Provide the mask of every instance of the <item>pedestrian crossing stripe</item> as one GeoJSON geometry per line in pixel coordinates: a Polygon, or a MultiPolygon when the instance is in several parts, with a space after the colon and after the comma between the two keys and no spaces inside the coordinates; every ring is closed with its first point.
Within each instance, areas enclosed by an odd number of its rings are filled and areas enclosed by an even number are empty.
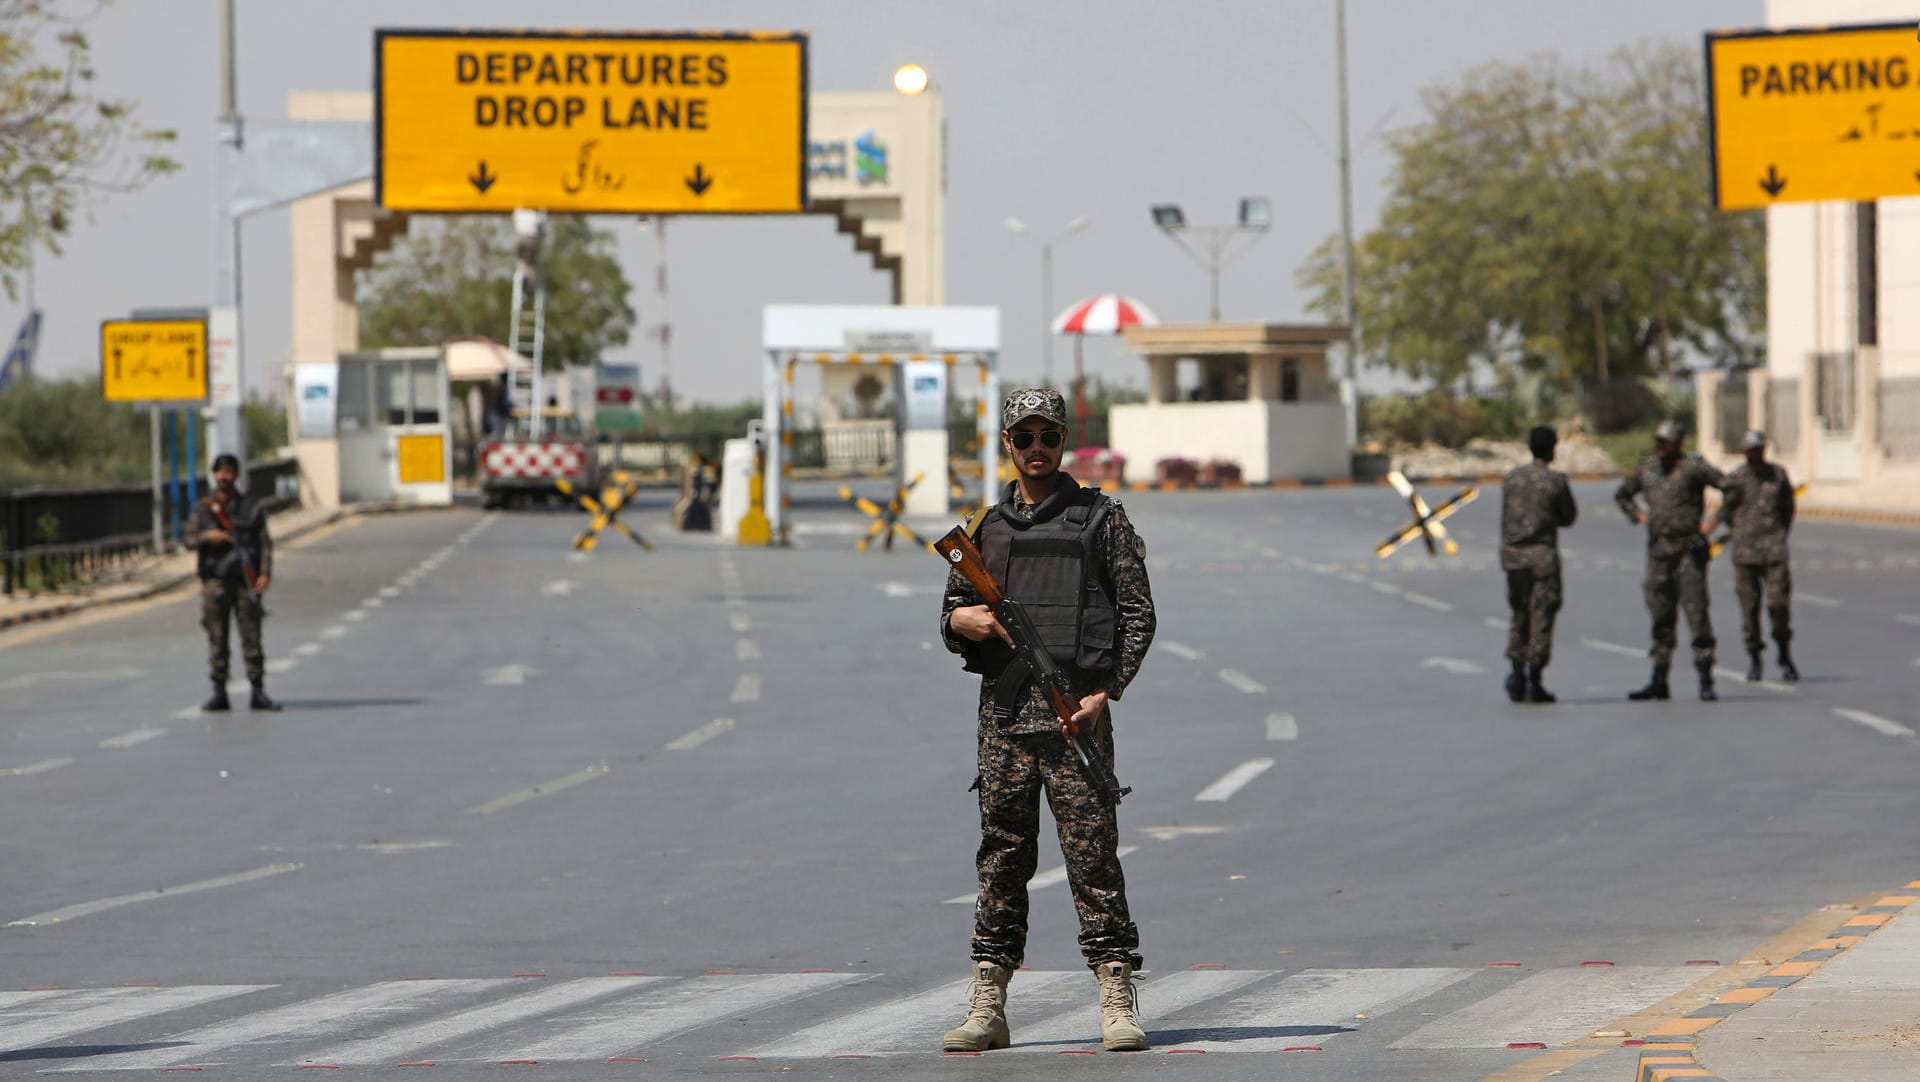
{"type": "MultiPolygon", "coordinates": [[[[0,1062],[44,1061],[43,1072],[150,1070],[181,1066],[375,1066],[409,1062],[583,1062],[644,1055],[685,1037],[689,1047],[717,1043],[697,1031],[724,1025],[719,1052],[765,1060],[938,1055],[940,1037],[965,1011],[970,981],[959,980],[896,997],[880,974],[817,972],[684,976],[625,974],[543,982],[518,977],[389,981],[247,1010],[275,996],[274,984],[0,991],[0,1062]],[[62,1044],[107,1029],[113,1040],[62,1044]]],[[[1418,1025],[1388,1020],[1392,1050],[1504,1049],[1517,1041],[1564,1046],[1691,987],[1703,974],[1694,967],[1617,966],[1550,969],[1510,979],[1511,971],[1446,967],[1280,970],[1193,969],[1149,976],[1140,989],[1141,1017],[1157,1047],[1223,1053],[1265,1053],[1329,1043],[1452,989],[1479,992],[1463,1007],[1450,994],[1445,1013],[1424,1012],[1418,1025]]],[[[1095,981],[1087,971],[1020,971],[1013,980],[1008,1008],[1015,1046],[992,1055],[1048,1054],[1100,1044],[1095,981]]]]}

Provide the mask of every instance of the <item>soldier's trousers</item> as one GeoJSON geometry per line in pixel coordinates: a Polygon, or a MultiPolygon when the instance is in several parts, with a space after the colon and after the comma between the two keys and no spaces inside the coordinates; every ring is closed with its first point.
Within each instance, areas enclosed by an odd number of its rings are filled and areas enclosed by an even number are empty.
{"type": "MultiPolygon", "coordinates": [[[[1015,969],[1023,962],[1028,925],[1028,883],[1037,868],[1040,823],[1039,800],[1044,789],[1055,821],[1080,928],[1079,943],[1088,965],[1121,960],[1137,966],[1138,929],[1129,916],[1118,849],[1117,812],[1098,798],[1062,735],[1055,733],[1008,735],[989,730],[982,730],[978,752],[981,841],[976,860],[981,889],[976,903],[972,958],[1015,969]]],[[[1096,743],[1110,767],[1114,756],[1111,722],[1102,725],[1096,743]]]]}
{"type": "Polygon", "coordinates": [[[1526,569],[1507,571],[1508,597],[1510,610],[1509,639],[1506,656],[1510,661],[1544,667],[1550,663],[1555,619],[1563,600],[1561,576],[1557,568],[1549,573],[1526,569]]]}
{"type": "Polygon", "coordinates": [[[1716,641],[1710,619],[1706,580],[1707,562],[1692,550],[1664,556],[1649,551],[1644,587],[1646,603],[1652,620],[1652,658],[1658,666],[1670,665],[1676,646],[1677,611],[1684,611],[1691,634],[1691,644],[1695,665],[1711,665],[1715,656],[1716,641]]]}
{"type": "Polygon", "coordinates": [[[1789,564],[1783,560],[1760,564],[1734,564],[1736,591],[1742,611],[1744,642],[1749,655],[1763,652],[1763,642],[1760,613],[1763,592],[1775,642],[1784,650],[1788,647],[1792,638],[1790,607],[1791,603],[1792,582],[1789,564]]]}
{"type": "Polygon", "coordinates": [[[265,656],[263,646],[261,608],[242,581],[213,578],[202,582],[202,625],[208,637],[210,678],[214,684],[224,686],[228,680],[230,664],[230,621],[238,626],[245,669],[251,683],[259,687],[264,681],[265,656]]]}

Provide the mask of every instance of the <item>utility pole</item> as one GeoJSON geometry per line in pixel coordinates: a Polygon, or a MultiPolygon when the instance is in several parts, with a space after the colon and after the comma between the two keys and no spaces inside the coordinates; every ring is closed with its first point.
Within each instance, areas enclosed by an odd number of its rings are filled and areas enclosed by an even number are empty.
{"type": "Polygon", "coordinates": [[[1352,191],[1348,93],[1345,0],[1336,0],[1336,34],[1338,83],[1339,163],[1343,244],[1343,307],[1349,338],[1345,352],[1343,397],[1346,410],[1348,442],[1350,446],[1357,441],[1357,414],[1356,357],[1358,336],[1355,289],[1355,267],[1352,216],[1352,191]]]}
{"type": "MultiPolygon", "coordinates": [[[[214,401],[214,437],[208,441],[211,452],[234,454],[246,463],[246,442],[241,406],[245,393],[244,352],[241,346],[239,311],[241,295],[241,260],[238,216],[230,202],[231,179],[239,170],[244,137],[241,118],[237,110],[235,0],[221,0],[221,109],[217,124],[215,169],[214,228],[214,311],[209,314],[209,339],[219,338],[222,308],[232,313],[231,342],[225,374],[234,387],[232,401],[214,401]]],[[[198,473],[199,464],[189,466],[198,473]]],[[[211,339],[209,353],[216,347],[211,339]]]]}

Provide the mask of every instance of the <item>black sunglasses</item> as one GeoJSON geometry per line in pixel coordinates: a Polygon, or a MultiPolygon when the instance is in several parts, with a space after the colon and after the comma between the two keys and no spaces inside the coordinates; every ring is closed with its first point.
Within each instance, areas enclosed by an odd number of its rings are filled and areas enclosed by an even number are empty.
{"type": "Polygon", "coordinates": [[[1032,446],[1037,437],[1048,449],[1057,449],[1063,445],[1065,437],[1064,433],[1056,429],[1047,429],[1037,433],[1031,430],[1023,430],[1010,434],[1010,442],[1015,449],[1026,450],[1032,446]]]}

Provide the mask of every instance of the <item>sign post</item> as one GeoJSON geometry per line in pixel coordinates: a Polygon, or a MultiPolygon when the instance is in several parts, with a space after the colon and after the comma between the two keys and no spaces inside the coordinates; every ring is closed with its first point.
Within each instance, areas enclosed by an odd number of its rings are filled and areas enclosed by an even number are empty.
{"type": "Polygon", "coordinates": [[[1710,33],[1705,37],[1715,202],[1724,211],[1786,203],[1837,200],[1862,202],[1891,197],[1920,195],[1920,36],[1913,21],[1901,23],[1780,30],[1710,33]]]}
{"type": "Polygon", "coordinates": [[[799,33],[701,34],[576,33],[408,29],[375,31],[376,201],[389,209],[438,212],[502,212],[524,207],[575,213],[799,213],[806,208],[807,35],[799,33]]]}
{"type": "MultiPolygon", "coordinates": [[[[136,318],[101,322],[101,365],[103,397],[108,401],[136,402],[149,412],[153,541],[158,554],[163,544],[161,481],[163,424],[168,428],[174,465],[174,514],[176,533],[180,499],[178,478],[181,437],[190,439],[191,412],[181,411],[183,430],[179,437],[172,436],[168,413],[181,406],[203,404],[208,396],[209,372],[207,352],[208,330],[205,318],[136,318]]],[[[189,449],[187,470],[198,470],[189,449]]]]}

